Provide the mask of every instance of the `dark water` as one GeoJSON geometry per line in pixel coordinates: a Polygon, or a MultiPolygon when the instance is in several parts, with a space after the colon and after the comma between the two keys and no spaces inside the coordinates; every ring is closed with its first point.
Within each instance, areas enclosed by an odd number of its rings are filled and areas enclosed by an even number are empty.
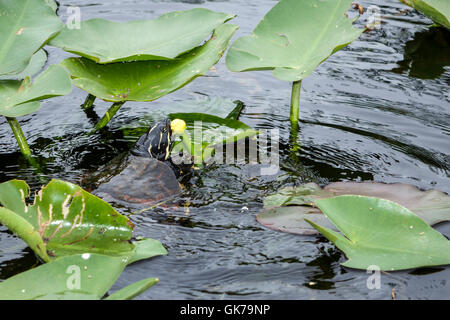
{"type": "MultiPolygon", "coordinates": [[[[285,186],[307,182],[356,181],[366,180],[409,183],[424,189],[434,188],[450,193],[450,53],[448,32],[429,28],[430,20],[413,11],[402,12],[406,7],[395,0],[379,1],[362,1],[365,7],[372,4],[381,7],[382,28],[365,34],[347,48],[332,56],[304,81],[301,96],[301,130],[298,140],[303,149],[294,156],[289,153],[289,112],[290,84],[275,79],[270,72],[230,73],[222,60],[216,67],[217,71],[196,80],[182,89],[151,103],[126,103],[104,134],[85,136],[93,126],[79,107],[86,95],[75,87],[71,95],[46,101],[40,111],[20,120],[33,152],[39,159],[44,171],[40,178],[59,178],[77,183],[88,173],[96,170],[119,153],[130,149],[132,137],[124,136],[120,128],[131,126],[168,106],[198,103],[220,107],[224,99],[239,99],[247,105],[240,120],[257,129],[277,127],[281,129],[281,170],[277,176],[258,177],[249,165],[224,165],[211,167],[197,173],[185,190],[184,198],[192,204],[188,209],[155,210],[133,218],[136,235],[158,239],[168,248],[169,255],[128,266],[112,290],[146,277],[159,277],[161,282],[138,298],[145,299],[377,299],[390,299],[393,289],[398,299],[450,299],[450,267],[428,268],[381,274],[381,289],[369,290],[366,285],[368,274],[339,266],[346,258],[322,237],[293,235],[268,230],[258,224],[254,218],[261,208],[263,197],[285,186]]],[[[251,32],[261,18],[277,2],[266,0],[195,1],[89,0],[63,0],[59,13],[65,20],[67,5],[81,6],[82,19],[98,17],[121,21],[153,18],[168,11],[188,9],[199,6],[239,15],[233,22],[241,26],[235,37],[251,32]]],[[[39,176],[20,155],[15,141],[6,122],[0,118],[0,181],[16,178],[24,179],[34,188],[40,186],[39,176]]],[[[35,256],[24,243],[0,226],[0,280],[29,269],[37,263],[35,256]]],[[[60,50],[49,47],[49,63],[57,63],[69,55],[60,50]]],[[[96,101],[96,111],[101,115],[108,107],[107,103],[96,101]]],[[[442,224],[436,228],[450,237],[450,224],[442,224]]],[[[126,215],[128,210],[117,208],[126,215]]]]}

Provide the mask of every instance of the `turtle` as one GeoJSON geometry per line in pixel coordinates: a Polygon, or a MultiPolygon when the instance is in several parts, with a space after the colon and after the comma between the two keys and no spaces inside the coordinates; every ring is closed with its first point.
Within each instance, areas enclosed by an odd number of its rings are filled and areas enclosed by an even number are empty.
{"type": "Polygon", "coordinates": [[[151,126],[148,132],[142,135],[138,140],[130,152],[115,158],[110,162],[102,172],[106,172],[106,176],[101,177],[97,183],[98,187],[92,193],[108,202],[114,202],[122,204],[129,204],[129,203],[150,205],[160,203],[175,197],[181,193],[181,188],[177,178],[187,170],[185,164],[184,167],[174,165],[170,158],[170,152],[173,142],[173,137],[170,119],[167,118],[151,126]]]}

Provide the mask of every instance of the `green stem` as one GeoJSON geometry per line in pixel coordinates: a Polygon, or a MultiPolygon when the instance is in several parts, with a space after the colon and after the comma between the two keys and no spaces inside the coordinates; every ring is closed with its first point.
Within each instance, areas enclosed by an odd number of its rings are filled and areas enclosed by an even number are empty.
{"type": "Polygon", "coordinates": [[[11,128],[18,143],[21,152],[31,166],[35,168],[36,171],[39,175],[39,180],[47,183],[48,181],[40,176],[43,172],[42,168],[36,159],[32,157],[31,151],[25,136],[16,118],[12,117],[6,117],[7,120],[11,128]]]}
{"type": "Polygon", "coordinates": [[[10,117],[6,117],[7,120],[13,132],[19,146],[21,153],[26,157],[24,158],[30,159],[31,157],[31,152],[29,146],[21,128],[16,118],[10,117]]]}
{"type": "Polygon", "coordinates": [[[291,157],[296,158],[298,158],[297,152],[301,149],[301,146],[298,141],[299,133],[299,129],[297,125],[297,128],[293,128],[291,127],[289,139],[292,147],[291,148],[291,154],[290,152],[291,157]]]}
{"type": "Polygon", "coordinates": [[[121,107],[124,103],[123,101],[121,102],[116,102],[112,104],[112,105],[105,114],[95,126],[94,131],[93,129],[94,132],[99,130],[105,127],[117,112],[121,107]]]}
{"type": "Polygon", "coordinates": [[[301,80],[293,82],[292,88],[291,99],[291,106],[290,115],[291,127],[293,130],[297,130],[298,128],[299,114],[299,104],[301,88],[301,80]]]}
{"type": "Polygon", "coordinates": [[[94,95],[88,94],[88,95],[85,100],[83,104],[81,105],[82,109],[86,111],[92,107],[94,102],[96,98],[94,95]]]}

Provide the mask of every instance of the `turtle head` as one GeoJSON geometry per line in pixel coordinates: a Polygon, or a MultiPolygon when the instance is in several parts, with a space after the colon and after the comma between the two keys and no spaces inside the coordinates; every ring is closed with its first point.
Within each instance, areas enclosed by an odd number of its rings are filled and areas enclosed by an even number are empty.
{"type": "Polygon", "coordinates": [[[171,138],[172,138],[171,122],[170,119],[164,119],[151,127],[147,135],[148,145],[148,153],[150,157],[155,158],[161,161],[167,160],[170,155],[170,149],[172,142],[171,138]]]}
{"type": "Polygon", "coordinates": [[[158,122],[151,127],[147,133],[140,137],[132,153],[138,156],[149,156],[158,160],[163,161],[167,160],[170,155],[170,148],[172,144],[172,136],[171,123],[170,119],[165,119],[159,122],[158,122]]]}

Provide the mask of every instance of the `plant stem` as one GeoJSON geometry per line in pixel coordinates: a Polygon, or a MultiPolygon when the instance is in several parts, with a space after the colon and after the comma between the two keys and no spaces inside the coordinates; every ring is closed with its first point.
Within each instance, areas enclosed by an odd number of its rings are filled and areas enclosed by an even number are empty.
{"type": "Polygon", "coordinates": [[[289,138],[291,146],[290,152],[291,158],[298,158],[297,152],[301,149],[301,145],[298,142],[299,130],[298,126],[295,128],[291,127],[290,134],[289,138]]]}
{"type": "Polygon", "coordinates": [[[296,130],[298,129],[299,113],[299,103],[301,88],[301,80],[293,82],[292,88],[291,99],[291,108],[290,113],[291,129],[296,130]]]}
{"type": "Polygon", "coordinates": [[[29,146],[22,130],[16,118],[12,117],[6,117],[7,120],[13,132],[19,146],[21,152],[24,156],[25,158],[30,159],[31,157],[31,152],[29,146]]]}
{"type": "Polygon", "coordinates": [[[92,107],[94,102],[96,98],[94,95],[88,94],[88,95],[85,100],[83,104],[81,105],[82,109],[86,111],[92,107]]]}
{"type": "Polygon", "coordinates": [[[94,129],[93,132],[97,131],[101,129],[107,125],[112,118],[114,116],[124,103],[124,101],[120,102],[116,102],[111,105],[111,106],[99,122],[96,124],[94,129]]]}

